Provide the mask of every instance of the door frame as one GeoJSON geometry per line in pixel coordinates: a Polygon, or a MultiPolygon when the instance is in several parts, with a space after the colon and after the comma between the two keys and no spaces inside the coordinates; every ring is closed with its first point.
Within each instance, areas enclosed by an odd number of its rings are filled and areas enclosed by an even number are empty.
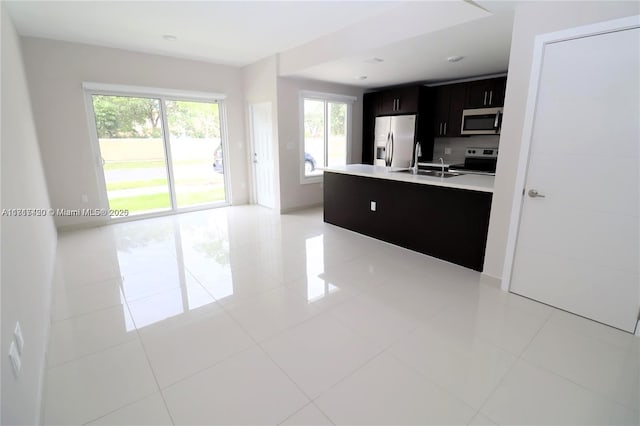
{"type": "Polygon", "coordinates": [[[171,206],[168,210],[117,217],[104,216],[104,224],[129,221],[213,208],[231,206],[231,190],[228,153],[229,149],[226,116],[226,95],[218,93],[175,90],[150,87],[121,85],[90,82],[83,82],[82,84],[92,157],[94,161],[94,168],[98,185],[98,202],[101,209],[109,210],[109,203],[105,177],[102,167],[101,154],[94,112],[92,95],[98,95],[153,98],[160,101],[163,124],[163,141],[171,206]],[[189,207],[178,208],[173,177],[173,169],[165,104],[166,100],[179,101],[210,102],[218,104],[219,111],[221,143],[223,152],[223,162],[224,182],[226,199],[224,203],[212,203],[189,207]]]}
{"type": "Polygon", "coordinates": [[[531,145],[535,120],[535,112],[537,104],[540,80],[542,72],[543,60],[546,46],[554,43],[625,30],[640,28],[640,14],[628,17],[595,23],[539,35],[535,37],[531,72],[523,128],[512,206],[512,211],[507,239],[505,258],[501,283],[502,290],[509,291],[511,283],[516,252],[523,204],[525,187],[528,173],[531,145]]]}

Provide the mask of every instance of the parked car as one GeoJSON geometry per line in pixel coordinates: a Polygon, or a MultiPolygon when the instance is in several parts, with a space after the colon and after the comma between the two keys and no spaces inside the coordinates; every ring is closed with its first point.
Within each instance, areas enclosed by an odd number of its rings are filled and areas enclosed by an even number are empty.
{"type": "MultiPolygon", "coordinates": [[[[214,152],[214,158],[213,167],[214,171],[220,173],[224,173],[223,161],[222,148],[220,145],[214,152]]],[[[305,172],[306,174],[310,173],[314,171],[316,167],[316,162],[313,156],[305,152],[305,172]]]]}
{"type": "Polygon", "coordinates": [[[309,153],[305,152],[305,175],[314,171],[316,167],[316,163],[315,160],[309,153]]]}

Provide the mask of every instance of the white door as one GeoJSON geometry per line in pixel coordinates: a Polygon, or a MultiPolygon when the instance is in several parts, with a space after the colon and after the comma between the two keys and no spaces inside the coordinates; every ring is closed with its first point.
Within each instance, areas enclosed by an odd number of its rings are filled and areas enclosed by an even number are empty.
{"type": "Polygon", "coordinates": [[[269,101],[263,103],[258,103],[250,105],[253,143],[253,154],[252,159],[254,167],[254,185],[256,196],[256,202],[264,207],[275,208],[274,184],[274,168],[273,145],[272,120],[272,105],[269,101]]]}
{"type": "Polygon", "coordinates": [[[630,332],[634,331],[640,306],[639,197],[640,94],[640,29],[635,28],[547,44],[544,48],[522,209],[510,288],[513,292],[630,332]]]}

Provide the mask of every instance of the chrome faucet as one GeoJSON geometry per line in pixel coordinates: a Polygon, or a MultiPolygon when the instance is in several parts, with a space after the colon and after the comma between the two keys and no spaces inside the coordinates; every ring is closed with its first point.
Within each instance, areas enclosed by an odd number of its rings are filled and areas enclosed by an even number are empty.
{"type": "Polygon", "coordinates": [[[414,149],[414,161],[412,169],[412,173],[414,174],[418,174],[418,159],[421,154],[420,142],[416,142],[414,149]]]}
{"type": "Polygon", "coordinates": [[[444,162],[442,157],[439,158],[439,159],[441,166],[441,172],[444,177],[444,171],[445,173],[444,168],[445,170],[444,162]]]}

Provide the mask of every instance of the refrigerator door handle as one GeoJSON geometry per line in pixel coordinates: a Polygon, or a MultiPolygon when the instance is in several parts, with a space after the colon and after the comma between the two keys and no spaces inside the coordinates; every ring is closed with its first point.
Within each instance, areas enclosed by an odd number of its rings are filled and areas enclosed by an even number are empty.
{"type": "Polygon", "coordinates": [[[389,151],[389,147],[391,134],[389,131],[387,138],[387,140],[385,146],[385,153],[384,157],[385,165],[386,166],[388,162],[389,151]]]}
{"type": "Polygon", "coordinates": [[[390,142],[390,150],[388,164],[386,165],[391,166],[392,166],[394,149],[394,137],[393,133],[391,133],[390,142]]]}

